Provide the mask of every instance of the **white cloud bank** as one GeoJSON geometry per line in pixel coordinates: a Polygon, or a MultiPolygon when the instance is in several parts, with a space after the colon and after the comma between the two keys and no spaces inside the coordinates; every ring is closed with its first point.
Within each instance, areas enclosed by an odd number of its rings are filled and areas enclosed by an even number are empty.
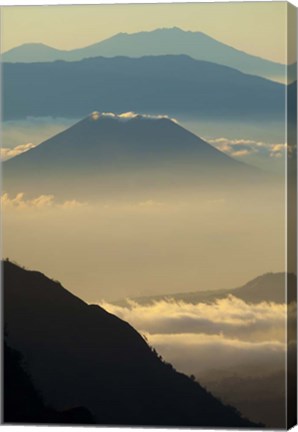
{"type": "Polygon", "coordinates": [[[213,138],[203,138],[218,149],[226,153],[233,157],[244,157],[250,155],[257,155],[257,154],[271,157],[272,158],[279,158],[284,157],[288,146],[284,143],[267,143],[260,141],[238,138],[240,139],[231,139],[223,137],[213,138]]]}
{"type": "MultiPolygon", "coordinates": [[[[169,300],[162,300],[149,305],[142,305],[129,301],[128,306],[124,307],[103,302],[101,306],[110,312],[127,321],[145,336],[150,344],[162,355],[165,360],[173,364],[177,369],[199,377],[213,370],[221,371],[222,374],[238,374],[244,376],[272,373],[285,369],[286,338],[286,306],[281,304],[267,303],[249,304],[233,296],[208,304],[203,303],[191,304],[169,300]]],[[[290,316],[295,317],[295,306],[290,306],[290,316]]]]}
{"type": "Polygon", "coordinates": [[[222,335],[209,335],[199,334],[195,335],[186,333],[177,335],[146,335],[149,342],[163,357],[167,361],[171,363],[179,370],[189,374],[194,374],[197,378],[213,371],[220,371],[223,376],[237,374],[244,377],[252,374],[256,376],[266,373],[272,373],[285,369],[285,345],[280,342],[269,341],[265,342],[245,342],[233,339],[226,338],[222,335]]]}
{"type": "Polygon", "coordinates": [[[192,304],[181,301],[167,300],[158,301],[148,305],[140,305],[132,301],[125,307],[110,304],[102,303],[103,307],[130,323],[140,331],[152,334],[191,334],[220,335],[226,338],[250,342],[265,342],[269,340],[283,343],[285,339],[286,306],[282,304],[267,303],[249,304],[231,295],[226,298],[217,300],[212,303],[202,303],[192,304]]]}
{"type": "Polygon", "coordinates": [[[177,120],[166,115],[158,115],[140,114],[133,112],[127,112],[119,114],[117,114],[110,112],[101,112],[95,111],[90,114],[90,118],[95,121],[100,119],[101,118],[110,118],[124,122],[127,121],[134,119],[141,119],[152,120],[167,119],[177,123],[177,120]]]}
{"type": "Polygon", "coordinates": [[[1,160],[7,160],[18,155],[23,153],[31,149],[36,147],[36,145],[32,143],[28,143],[24,144],[20,144],[13,148],[2,147],[0,155],[1,155],[1,160]]]}

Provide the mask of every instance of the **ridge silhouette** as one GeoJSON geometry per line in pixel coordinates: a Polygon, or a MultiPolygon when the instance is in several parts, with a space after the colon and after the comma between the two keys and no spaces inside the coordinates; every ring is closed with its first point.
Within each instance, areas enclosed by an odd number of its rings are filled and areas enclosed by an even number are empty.
{"type": "Polygon", "coordinates": [[[81,118],[96,109],[115,112],[134,111],[142,113],[164,113],[184,119],[192,119],[233,120],[254,121],[283,120],[285,108],[285,98],[286,86],[258,76],[245,74],[230,67],[202,60],[196,60],[186,55],[164,55],[134,58],[126,57],[95,57],[72,62],[59,61],[46,63],[3,63],[3,120],[21,119],[32,116],[39,117],[45,116],[75,118],[81,118]]]}
{"type": "MultiPolygon", "coordinates": [[[[270,302],[282,304],[286,302],[286,281],[287,279],[287,297],[288,301],[295,298],[297,281],[296,275],[292,273],[289,273],[286,278],[286,274],[282,272],[277,273],[267,273],[259,276],[249,281],[245,284],[239,287],[230,289],[206,290],[187,292],[152,295],[150,296],[134,297],[131,299],[141,305],[150,304],[160,300],[173,299],[177,301],[181,301],[195,304],[201,302],[206,303],[210,303],[215,301],[232,295],[248,303],[256,304],[262,302],[270,302]]],[[[125,306],[127,303],[126,299],[120,299],[112,303],[125,306]]]]}
{"type": "MultiPolygon", "coordinates": [[[[262,76],[271,79],[275,79],[283,77],[285,73],[283,65],[266,59],[249,54],[234,48],[215,39],[202,32],[185,31],[179,28],[176,27],[172,28],[159,28],[152,31],[144,31],[130,34],[126,33],[118,33],[109,38],[82,48],[73,49],[68,51],[58,49],[39,43],[27,43],[11,49],[3,54],[3,62],[47,62],[59,60],[70,61],[74,61],[81,60],[85,58],[102,56],[109,57],[119,56],[138,57],[146,55],[164,55],[168,54],[177,55],[185,54],[190,56],[195,59],[213,62],[235,68],[245,73],[262,76]]],[[[294,64],[289,67],[294,70],[294,64]]],[[[292,71],[291,75],[296,76],[292,71]]]]}
{"type": "Polygon", "coordinates": [[[59,283],[49,279],[39,272],[26,270],[6,260],[3,264],[4,286],[4,321],[8,331],[8,341],[10,346],[22,353],[25,360],[34,385],[38,390],[47,404],[57,410],[78,406],[86,407],[95,418],[97,424],[115,425],[231,427],[261,427],[241,417],[234,408],[226,406],[189,377],[174,370],[172,366],[162,361],[155,351],[150,348],[142,337],[130,325],[96,305],[88,305],[62,287],[59,283]]]}

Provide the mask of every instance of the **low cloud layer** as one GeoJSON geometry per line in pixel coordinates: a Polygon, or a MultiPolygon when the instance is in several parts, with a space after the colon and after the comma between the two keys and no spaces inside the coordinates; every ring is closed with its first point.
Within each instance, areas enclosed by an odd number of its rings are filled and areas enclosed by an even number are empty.
{"type": "Polygon", "coordinates": [[[240,375],[246,377],[252,374],[256,376],[266,373],[272,373],[285,369],[285,347],[283,343],[273,341],[263,342],[245,342],[233,339],[226,338],[221,335],[195,335],[186,333],[177,335],[147,335],[148,342],[162,355],[165,360],[170,362],[179,370],[189,374],[193,374],[198,378],[213,371],[220,371],[222,375],[230,376],[234,374],[240,375]]]}
{"type": "MultiPolygon", "coordinates": [[[[112,217],[118,216],[119,214],[134,215],[171,215],[187,211],[190,207],[190,203],[188,199],[177,201],[167,201],[159,199],[141,199],[121,200],[89,201],[82,202],[75,199],[63,201],[58,201],[56,196],[52,194],[44,194],[28,198],[25,193],[21,192],[13,195],[4,192],[1,198],[1,202],[5,209],[29,210],[33,208],[47,208],[76,207],[84,207],[94,214],[100,214],[101,216],[112,217]]],[[[216,199],[209,199],[206,196],[205,199],[200,201],[200,211],[207,214],[211,211],[219,211],[225,203],[225,199],[220,197],[216,199]]]]}
{"type": "Polygon", "coordinates": [[[178,302],[171,299],[167,301],[163,300],[150,305],[140,305],[132,301],[125,307],[103,303],[102,306],[123,319],[128,321],[139,330],[151,334],[199,334],[220,336],[225,338],[254,343],[259,342],[273,341],[277,343],[284,343],[285,337],[286,307],[282,304],[267,303],[249,304],[231,295],[226,298],[218,300],[210,304],[206,303],[190,304],[182,301],[178,302]]]}
{"type": "MultiPolygon", "coordinates": [[[[29,117],[24,120],[4,121],[2,123],[2,146],[4,150],[1,153],[1,158],[6,157],[9,150],[16,150],[19,146],[21,150],[30,143],[30,144],[35,146],[66,129],[77,122],[80,119],[70,119],[46,117],[29,117]]],[[[14,156],[12,155],[8,157],[14,156]]]]}
{"type": "Polygon", "coordinates": [[[286,309],[286,305],[263,302],[256,304],[250,304],[232,296],[207,304],[203,303],[191,304],[182,301],[178,302],[171,299],[159,301],[149,305],[142,305],[128,300],[127,306],[123,307],[107,303],[100,303],[104,308],[132,324],[165,361],[171,363],[177,370],[193,376],[211,392],[225,402],[235,407],[246,417],[257,422],[261,422],[272,428],[284,428],[285,410],[284,412],[286,363],[287,349],[289,355],[297,350],[295,340],[286,345],[286,324],[287,312],[290,324],[296,327],[296,305],[292,304],[286,309]]]}
{"type": "Polygon", "coordinates": [[[226,153],[233,157],[239,158],[244,157],[250,155],[260,155],[267,156],[271,158],[281,158],[285,156],[286,144],[280,143],[265,143],[265,142],[239,138],[240,139],[231,139],[223,137],[219,137],[217,138],[205,138],[210,144],[214,145],[217,149],[226,153]]]}
{"type": "Polygon", "coordinates": [[[18,146],[12,148],[2,147],[1,150],[1,160],[7,160],[18,155],[23,153],[31,149],[36,147],[36,145],[32,143],[25,143],[27,144],[23,144],[17,145],[18,146]]]}
{"type": "MultiPolygon", "coordinates": [[[[225,375],[255,376],[280,371],[285,368],[286,340],[286,305],[269,303],[249,304],[231,295],[227,299],[221,299],[209,304],[202,303],[192,304],[170,300],[156,302],[150,305],[140,305],[134,302],[130,301],[127,307],[123,307],[107,303],[101,303],[102,307],[114,314],[127,321],[144,335],[148,341],[163,357],[167,361],[173,364],[177,369],[199,377],[208,374],[213,370],[225,375]]],[[[294,320],[295,314],[295,307],[291,305],[290,312],[294,320]]]]}
{"type": "Polygon", "coordinates": [[[4,209],[14,209],[19,210],[38,209],[42,210],[43,209],[56,208],[67,209],[80,207],[84,204],[76,200],[71,200],[65,201],[61,203],[56,202],[54,195],[41,195],[31,199],[25,198],[25,193],[19,193],[14,197],[10,197],[8,193],[4,193],[1,197],[1,204],[4,209]]]}

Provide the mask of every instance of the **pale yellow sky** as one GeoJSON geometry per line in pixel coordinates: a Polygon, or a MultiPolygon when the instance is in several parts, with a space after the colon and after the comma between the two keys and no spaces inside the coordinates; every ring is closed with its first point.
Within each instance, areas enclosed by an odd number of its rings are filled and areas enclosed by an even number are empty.
{"type": "MultiPolygon", "coordinates": [[[[60,49],[71,49],[85,46],[100,41],[120,32],[134,33],[142,30],[147,31],[162,27],[171,27],[176,26],[186,30],[201,31],[223,42],[246,52],[281,63],[286,63],[286,24],[287,2],[259,2],[233,3],[193,3],[159,4],[84,5],[70,6],[15,6],[2,8],[2,52],[19,45],[30,42],[41,42],[60,49]]],[[[293,54],[289,61],[294,61],[293,54]]]]}

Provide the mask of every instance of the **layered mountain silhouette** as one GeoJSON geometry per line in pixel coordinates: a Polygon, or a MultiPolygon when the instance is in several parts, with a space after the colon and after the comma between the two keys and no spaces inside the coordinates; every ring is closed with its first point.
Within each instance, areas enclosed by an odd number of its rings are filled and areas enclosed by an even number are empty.
{"type": "Polygon", "coordinates": [[[65,195],[85,198],[89,195],[97,196],[118,191],[159,190],[169,191],[196,185],[202,189],[206,186],[226,184],[232,185],[236,182],[257,182],[263,180],[263,175],[259,170],[237,161],[216,149],[169,118],[154,118],[127,113],[119,116],[94,112],[83,120],[32,149],[3,163],[4,191],[11,193],[19,192],[65,195]]]}
{"type": "Polygon", "coordinates": [[[119,112],[131,111],[154,114],[164,113],[180,118],[221,119],[250,121],[283,120],[285,110],[285,86],[256,76],[247,75],[232,68],[204,61],[195,60],[185,55],[173,56],[168,55],[137,58],[117,57],[111,58],[97,57],[74,62],[57,61],[50,63],[3,63],[3,116],[4,120],[25,118],[29,116],[46,116],[76,118],[82,118],[97,107],[106,112],[119,112]]]}
{"type": "MultiPolygon", "coordinates": [[[[8,334],[8,344],[22,353],[34,386],[47,404],[57,410],[81,406],[87,408],[95,418],[96,423],[110,425],[184,426],[241,427],[261,427],[242,418],[236,410],[221,403],[197,383],[186,376],[175,371],[172,366],[162,361],[155,351],[150,348],[142,337],[128,324],[95,305],[88,305],[64,289],[59,283],[49,279],[39,272],[27,271],[7,261],[3,263],[4,285],[4,319],[8,334]]],[[[11,363],[5,363],[5,368],[11,367],[11,363]]]]}
{"type": "Polygon", "coordinates": [[[3,62],[49,62],[57,60],[74,61],[86,58],[102,56],[107,57],[123,56],[130,57],[141,57],[145,55],[179,55],[184,54],[198,60],[203,60],[220,64],[234,68],[246,73],[260,76],[271,79],[284,79],[286,74],[284,65],[270,61],[251,55],[220,42],[213,38],[201,32],[184,31],[179,28],[175,27],[171,28],[157,29],[153,31],[136,33],[132,34],[122,33],[117,34],[110,38],[83,48],[76,49],[68,51],[59,50],[40,43],[25,44],[10,50],[3,54],[3,62]]]}
{"type": "MultiPolygon", "coordinates": [[[[248,303],[272,302],[281,304],[297,300],[296,299],[296,295],[297,279],[295,274],[290,273],[286,276],[282,271],[278,273],[269,273],[259,276],[240,287],[230,289],[214,290],[169,294],[153,296],[137,297],[132,299],[137,302],[144,305],[153,303],[160,300],[173,299],[177,301],[182,301],[195,304],[201,302],[206,303],[210,303],[218,299],[227,298],[230,294],[248,303]]],[[[120,300],[115,304],[123,305],[127,304],[126,300],[120,300]]]]}

